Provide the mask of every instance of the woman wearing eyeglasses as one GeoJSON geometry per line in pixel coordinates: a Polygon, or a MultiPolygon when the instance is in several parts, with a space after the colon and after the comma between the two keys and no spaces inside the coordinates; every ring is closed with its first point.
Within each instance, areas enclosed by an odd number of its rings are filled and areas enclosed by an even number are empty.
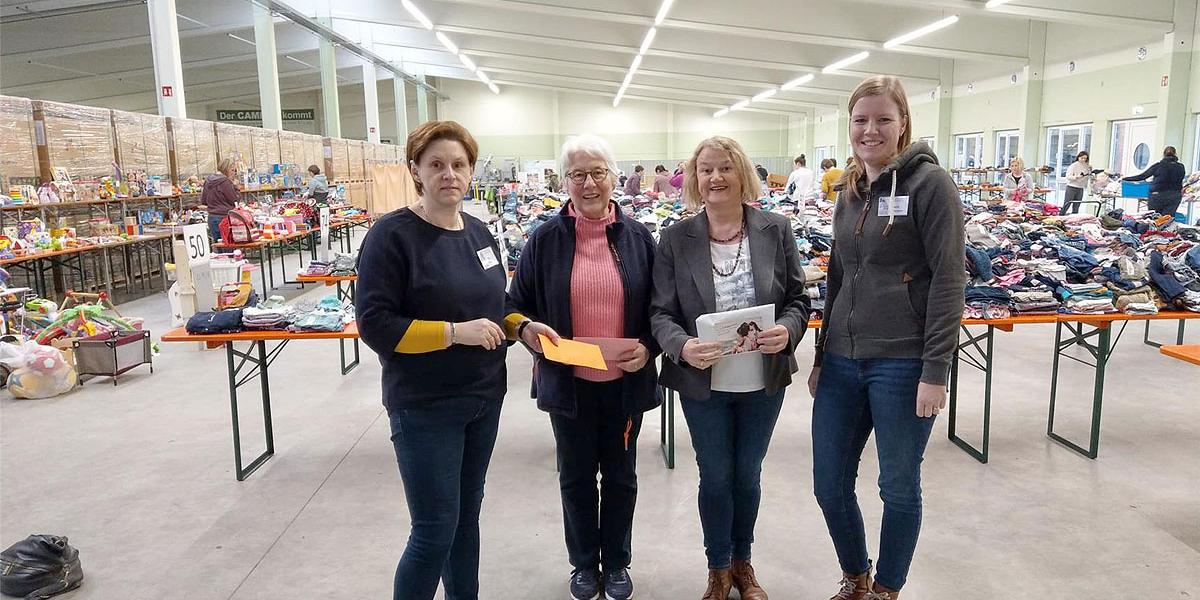
{"type": "Polygon", "coordinates": [[[644,412],[657,406],[655,355],[660,351],[650,332],[649,311],[655,246],[648,229],[622,212],[611,197],[617,182],[617,170],[610,144],[593,134],[568,138],[562,149],[560,162],[570,200],[556,217],[537,229],[524,247],[509,293],[514,307],[530,319],[517,326],[520,339],[535,353],[535,392],[539,408],[550,413],[556,442],[566,542],[572,571],[569,583],[571,597],[580,600],[627,600],[634,589],[628,571],[631,560],[631,533],[637,489],[635,465],[637,439],[644,412]],[[624,338],[628,347],[615,356],[606,356],[606,370],[568,366],[543,359],[539,333],[556,343],[559,338],[624,338]],[[597,487],[597,472],[603,477],[597,487]]]}

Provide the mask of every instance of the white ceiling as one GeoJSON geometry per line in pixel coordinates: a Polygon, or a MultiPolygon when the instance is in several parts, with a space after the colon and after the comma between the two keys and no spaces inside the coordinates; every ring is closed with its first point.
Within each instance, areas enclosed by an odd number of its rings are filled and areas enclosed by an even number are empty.
{"type": "MultiPolygon", "coordinates": [[[[628,88],[631,96],[722,107],[811,72],[817,77],[808,85],[755,104],[757,108],[792,113],[839,106],[862,75],[880,73],[902,76],[912,96],[935,88],[944,61],[954,60],[957,73],[969,72],[983,78],[1016,72],[1027,63],[1030,19],[1048,21],[1054,36],[1051,53],[1063,47],[1101,50],[1159,41],[1171,27],[1174,0],[1016,0],[995,10],[985,10],[983,0],[676,0],[628,88]],[[960,15],[959,23],[907,45],[884,51],[882,42],[953,14],[960,15]],[[868,59],[836,74],[820,74],[822,66],[864,50],[872,52],[868,59]]],[[[660,6],[660,0],[608,0],[599,11],[594,0],[413,0],[435,24],[501,88],[512,85],[615,94],[660,6]]],[[[146,6],[137,0],[0,0],[0,93],[134,110],[154,110],[154,86],[146,6]]],[[[230,36],[254,40],[250,0],[176,0],[187,96],[190,104],[239,101],[255,105],[258,95],[255,48],[230,36]]],[[[477,79],[395,0],[323,0],[284,0],[285,4],[310,17],[330,14],[335,31],[363,45],[373,42],[375,54],[412,72],[437,77],[477,79]]],[[[320,83],[316,66],[319,61],[315,34],[279,17],[275,28],[282,91],[318,90],[320,83]]],[[[361,81],[361,59],[341,48],[338,52],[339,77],[344,84],[361,81]]]]}

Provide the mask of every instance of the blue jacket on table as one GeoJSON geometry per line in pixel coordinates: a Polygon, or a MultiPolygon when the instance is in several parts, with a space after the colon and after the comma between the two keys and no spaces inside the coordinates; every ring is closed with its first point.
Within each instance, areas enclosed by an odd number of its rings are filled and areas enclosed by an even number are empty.
{"type": "MultiPolygon", "coordinates": [[[[610,247],[615,254],[624,289],[625,338],[638,338],[651,354],[645,366],[637,372],[624,374],[622,378],[625,413],[631,415],[647,411],[660,404],[655,359],[661,351],[651,332],[649,314],[655,244],[646,227],[632,219],[613,203],[618,217],[606,229],[610,247]]],[[[527,318],[549,325],[564,338],[573,337],[570,297],[575,245],[575,218],[569,215],[565,204],[558,215],[536,229],[524,247],[509,292],[511,304],[527,318]]],[[[535,354],[534,396],[541,410],[570,417],[576,414],[574,367],[546,360],[535,354]]]]}

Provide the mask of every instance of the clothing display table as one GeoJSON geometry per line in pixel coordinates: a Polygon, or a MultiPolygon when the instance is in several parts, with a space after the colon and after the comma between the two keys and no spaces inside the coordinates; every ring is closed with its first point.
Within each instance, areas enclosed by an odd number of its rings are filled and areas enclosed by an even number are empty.
{"type": "Polygon", "coordinates": [[[308,231],[295,233],[270,239],[261,239],[254,242],[238,244],[214,243],[213,248],[218,251],[229,252],[240,250],[257,263],[262,274],[262,299],[267,298],[269,289],[275,289],[273,251],[278,248],[282,266],[281,276],[283,284],[297,284],[303,287],[304,283],[296,280],[287,280],[286,257],[289,249],[295,249],[300,255],[299,264],[303,267],[303,254],[306,244],[312,259],[316,260],[316,251],[315,232],[308,231]]]}
{"type": "Polygon", "coordinates": [[[1161,346],[1159,353],[1200,366],[1200,344],[1194,344],[1192,345],[1183,345],[1161,346]]]}
{"type": "MultiPolygon", "coordinates": [[[[227,353],[228,378],[231,406],[236,480],[243,481],[274,454],[274,446],[270,391],[268,371],[271,364],[287,344],[292,341],[325,340],[355,340],[356,345],[359,334],[355,323],[351,323],[341,332],[327,332],[295,333],[287,331],[257,331],[227,334],[197,335],[190,334],[182,327],[168,332],[160,339],[164,342],[201,342],[213,347],[224,345],[227,353]],[[263,410],[266,450],[243,468],[238,410],[238,388],[257,377],[259,379],[263,410]],[[234,345],[240,342],[249,342],[249,347],[244,351],[237,350],[234,345]],[[279,342],[268,351],[266,342],[279,342]]],[[[355,362],[349,366],[345,365],[343,352],[342,375],[357,366],[357,352],[355,362]]]]}

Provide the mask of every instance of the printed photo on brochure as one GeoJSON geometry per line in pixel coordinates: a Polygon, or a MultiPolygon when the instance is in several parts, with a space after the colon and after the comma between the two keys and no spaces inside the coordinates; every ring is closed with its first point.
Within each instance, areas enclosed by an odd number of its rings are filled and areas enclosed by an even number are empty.
{"type": "Polygon", "coordinates": [[[764,305],[745,309],[702,315],[697,318],[697,328],[698,338],[703,342],[720,342],[722,346],[722,357],[761,352],[759,338],[763,332],[775,325],[774,305],[764,305]]]}

